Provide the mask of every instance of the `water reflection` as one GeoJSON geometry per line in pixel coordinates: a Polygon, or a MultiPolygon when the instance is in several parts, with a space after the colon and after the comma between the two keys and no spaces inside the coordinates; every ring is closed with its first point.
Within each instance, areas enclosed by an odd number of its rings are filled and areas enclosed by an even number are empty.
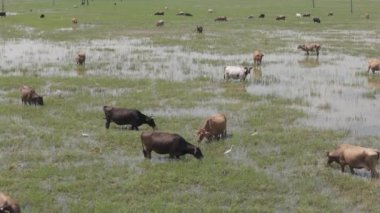
{"type": "Polygon", "coordinates": [[[299,66],[307,68],[314,68],[320,66],[319,59],[319,57],[317,56],[312,56],[306,55],[302,60],[298,60],[298,62],[299,66]]]}
{"type": "Polygon", "coordinates": [[[376,75],[368,75],[368,87],[372,89],[379,89],[380,87],[380,76],[376,75]]]}

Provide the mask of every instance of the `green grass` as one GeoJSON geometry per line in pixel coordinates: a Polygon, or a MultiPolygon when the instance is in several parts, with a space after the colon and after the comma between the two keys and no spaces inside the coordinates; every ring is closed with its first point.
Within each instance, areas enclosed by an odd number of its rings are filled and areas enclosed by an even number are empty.
{"type": "MultiPolygon", "coordinates": [[[[306,106],[305,100],[280,98],[275,96],[255,96],[245,92],[245,83],[221,82],[204,77],[184,82],[102,75],[90,76],[84,72],[76,77],[46,77],[34,75],[0,77],[0,156],[1,162],[0,188],[19,201],[24,212],[225,212],[338,212],[356,210],[362,212],[375,212],[379,209],[378,198],[379,194],[378,181],[341,173],[337,165],[326,167],[325,152],[345,140],[349,133],[342,131],[324,131],[297,125],[297,119],[307,116],[292,106],[306,106]],[[130,131],[111,124],[111,129],[105,130],[102,107],[107,104],[136,108],[144,112],[152,112],[159,130],[179,133],[191,143],[196,144],[195,131],[204,118],[195,112],[209,109],[225,113],[227,117],[229,138],[223,141],[199,144],[205,157],[201,162],[189,155],[180,160],[170,160],[154,153],[151,161],[143,159],[140,137],[141,131],[130,131]],[[18,89],[22,84],[31,85],[44,96],[45,107],[22,106],[18,89]],[[234,148],[230,155],[222,154],[232,143],[234,148]],[[81,133],[87,133],[90,137],[83,137],[81,133]],[[251,135],[257,129],[258,135],[251,135]],[[161,113],[168,109],[169,114],[161,113]]],[[[279,6],[277,0],[259,1],[240,0],[150,1],[144,0],[112,1],[90,0],[90,6],[80,6],[78,1],[38,1],[6,0],[6,10],[19,14],[0,19],[1,42],[18,38],[58,41],[83,41],[97,39],[115,39],[123,37],[152,39],[154,45],[180,45],[187,50],[225,54],[246,54],[257,48],[270,52],[284,52],[300,41],[299,35],[315,35],[323,40],[322,46],[329,51],[374,56],[378,53],[375,45],[354,37],[369,33],[373,38],[379,31],[377,12],[380,2],[368,0],[354,2],[354,14],[350,14],[348,1],[316,1],[316,8],[311,8],[311,1],[293,0],[279,6]],[[314,24],[308,19],[296,19],[295,12],[310,12],[323,20],[321,25],[314,24]],[[61,28],[72,28],[71,19],[74,15],[79,19],[79,26],[73,31],[56,31],[61,28]],[[229,17],[228,23],[216,23],[212,20],[221,14],[229,17]],[[179,9],[192,13],[194,17],[181,17],[174,15],[179,9]],[[248,15],[256,15],[266,13],[265,20],[247,20],[248,15]],[[164,17],[154,17],[153,13],[165,7],[169,7],[164,17]],[[205,27],[204,35],[195,34],[194,29],[199,23],[205,27]],[[281,13],[289,17],[285,22],[277,22],[273,18],[281,13]],[[154,23],[159,18],[166,19],[165,27],[157,28],[154,23]],[[367,11],[372,15],[368,21],[361,16],[367,11]],[[327,17],[328,11],[334,11],[334,17],[327,17]],[[206,13],[208,8],[215,9],[213,14],[206,13]],[[47,16],[43,19],[38,18],[41,13],[47,16]]],[[[194,63],[217,65],[223,64],[224,58],[212,60],[199,58],[194,63]]],[[[378,138],[358,138],[357,142],[369,146],[376,146],[378,138]]],[[[70,65],[54,64],[49,65],[70,73],[70,65]]],[[[376,92],[362,93],[366,98],[375,98],[376,92]]],[[[329,110],[331,106],[327,103],[319,106],[321,110],[329,110]]],[[[113,48],[103,47],[104,52],[114,52],[113,48]]],[[[150,130],[149,126],[143,125],[140,130],[150,130]]],[[[99,60],[101,66],[110,62],[99,60]]],[[[88,70],[94,65],[86,64],[88,70]]]]}

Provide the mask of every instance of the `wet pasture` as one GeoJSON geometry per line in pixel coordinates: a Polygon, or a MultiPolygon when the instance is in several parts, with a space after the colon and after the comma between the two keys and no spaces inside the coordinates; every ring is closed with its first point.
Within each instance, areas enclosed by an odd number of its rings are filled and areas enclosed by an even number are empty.
{"type": "MultiPolygon", "coordinates": [[[[239,65],[252,66],[251,54],[226,55],[207,53],[192,52],[181,46],[158,46],[148,39],[139,39],[121,38],[112,40],[94,40],[78,42],[53,42],[37,40],[20,39],[1,41],[0,52],[0,75],[5,76],[100,76],[117,76],[121,78],[135,79],[148,78],[183,82],[205,77],[213,81],[223,82],[223,67],[227,65],[239,65]],[[74,58],[77,51],[84,51],[88,55],[85,66],[76,65],[74,58]]],[[[299,123],[318,127],[351,131],[355,135],[379,135],[378,131],[379,125],[376,118],[380,116],[380,111],[376,110],[378,105],[376,89],[380,87],[380,75],[366,72],[367,58],[363,56],[354,56],[346,54],[339,54],[322,49],[319,57],[313,54],[307,56],[303,52],[293,49],[289,45],[290,52],[265,53],[262,66],[255,67],[245,83],[235,81],[230,84],[241,84],[246,87],[245,91],[254,95],[273,95],[291,99],[302,99],[304,104],[296,107],[302,109],[309,115],[299,123]]],[[[191,111],[179,109],[166,109],[156,113],[168,116],[175,116],[179,114],[205,116],[216,109],[202,109],[197,107],[191,111]]],[[[109,93],[119,93],[124,91],[114,91],[109,93]]]]}

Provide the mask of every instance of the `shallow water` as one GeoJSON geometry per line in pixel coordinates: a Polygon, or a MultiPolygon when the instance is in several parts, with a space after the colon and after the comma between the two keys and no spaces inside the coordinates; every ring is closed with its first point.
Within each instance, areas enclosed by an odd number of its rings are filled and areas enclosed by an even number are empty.
{"type": "MultiPolygon", "coordinates": [[[[117,76],[121,78],[149,78],[182,81],[194,79],[205,76],[217,81],[223,81],[223,67],[227,65],[251,64],[251,55],[225,55],[191,52],[182,47],[163,47],[154,45],[149,39],[131,39],[126,38],[111,40],[94,40],[79,42],[51,42],[39,40],[27,40],[27,39],[0,41],[0,76],[117,76]],[[81,50],[87,54],[86,64],[82,66],[75,64],[75,53],[81,50]]],[[[301,98],[307,102],[307,106],[299,107],[308,114],[308,118],[299,121],[300,123],[322,128],[350,130],[354,135],[380,135],[378,119],[380,115],[378,99],[379,97],[373,89],[380,88],[380,78],[378,74],[366,74],[367,58],[340,54],[334,54],[323,50],[319,57],[312,55],[308,56],[294,50],[285,54],[274,54],[266,53],[261,67],[254,70],[247,79],[248,84],[246,92],[257,95],[275,95],[287,98],[301,98]]],[[[165,116],[181,113],[205,116],[216,110],[211,108],[202,109],[196,108],[190,112],[175,109],[162,111],[159,113],[165,116]]]]}

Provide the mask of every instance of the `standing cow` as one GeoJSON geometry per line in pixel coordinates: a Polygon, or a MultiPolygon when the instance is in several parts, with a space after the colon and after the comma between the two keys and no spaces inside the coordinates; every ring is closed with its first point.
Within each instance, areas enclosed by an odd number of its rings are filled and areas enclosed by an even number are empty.
{"type": "Polygon", "coordinates": [[[22,103],[26,105],[29,104],[29,105],[34,104],[35,106],[38,105],[43,105],[43,97],[37,94],[34,89],[28,86],[24,85],[20,88],[20,90],[22,103]]]}
{"type": "Polygon", "coordinates": [[[227,82],[230,78],[233,79],[240,79],[240,81],[245,81],[246,77],[250,72],[252,69],[252,67],[233,66],[232,66],[228,66],[224,67],[224,78],[227,82]]]}
{"type": "Polygon", "coordinates": [[[261,65],[262,59],[264,55],[265,54],[261,53],[262,52],[258,50],[254,50],[253,55],[254,66],[255,65],[261,65]]]}
{"type": "Polygon", "coordinates": [[[110,123],[113,122],[117,124],[118,125],[131,125],[131,130],[138,130],[138,127],[143,124],[147,124],[153,128],[154,130],[156,126],[156,125],[153,118],[145,115],[140,112],[139,110],[133,109],[118,108],[110,106],[103,106],[103,110],[105,114],[106,123],[105,126],[108,130],[109,129],[110,123]]]}
{"type": "Polygon", "coordinates": [[[192,154],[195,158],[199,159],[203,158],[203,154],[199,148],[189,143],[181,136],[177,134],[161,132],[154,132],[144,132],[141,134],[141,138],[143,150],[144,157],[150,159],[151,157],[151,152],[153,151],[159,154],[169,154],[170,158],[175,158],[179,159],[179,157],[186,154],[192,154]]]}
{"type": "Polygon", "coordinates": [[[367,72],[369,72],[371,70],[374,75],[375,71],[380,70],[380,59],[369,59],[368,62],[368,68],[367,72]]]}
{"type": "Polygon", "coordinates": [[[80,65],[85,64],[86,58],[86,54],[83,52],[78,52],[75,57],[75,59],[76,63],[80,65]]]}
{"type": "Polygon", "coordinates": [[[201,126],[197,131],[198,138],[198,142],[200,142],[205,138],[209,141],[215,138],[216,139],[218,140],[226,137],[227,133],[227,129],[226,126],[227,120],[224,114],[217,113],[205,119],[201,126]]]}
{"type": "Polygon", "coordinates": [[[8,196],[1,192],[0,193],[0,213],[19,213],[21,212],[19,204],[8,196]]]}
{"type": "Polygon", "coordinates": [[[298,45],[297,49],[300,49],[306,52],[307,55],[309,55],[309,52],[316,52],[316,55],[319,56],[319,51],[321,47],[321,45],[317,43],[309,43],[311,44],[306,44],[298,45]]]}
{"type": "Polygon", "coordinates": [[[380,156],[380,151],[376,149],[363,147],[347,144],[341,144],[333,151],[327,152],[328,162],[329,165],[333,162],[340,164],[342,173],[346,165],[348,165],[352,174],[354,174],[354,168],[360,169],[365,168],[371,171],[371,177],[378,177],[378,174],[376,170],[376,164],[380,156]]]}

